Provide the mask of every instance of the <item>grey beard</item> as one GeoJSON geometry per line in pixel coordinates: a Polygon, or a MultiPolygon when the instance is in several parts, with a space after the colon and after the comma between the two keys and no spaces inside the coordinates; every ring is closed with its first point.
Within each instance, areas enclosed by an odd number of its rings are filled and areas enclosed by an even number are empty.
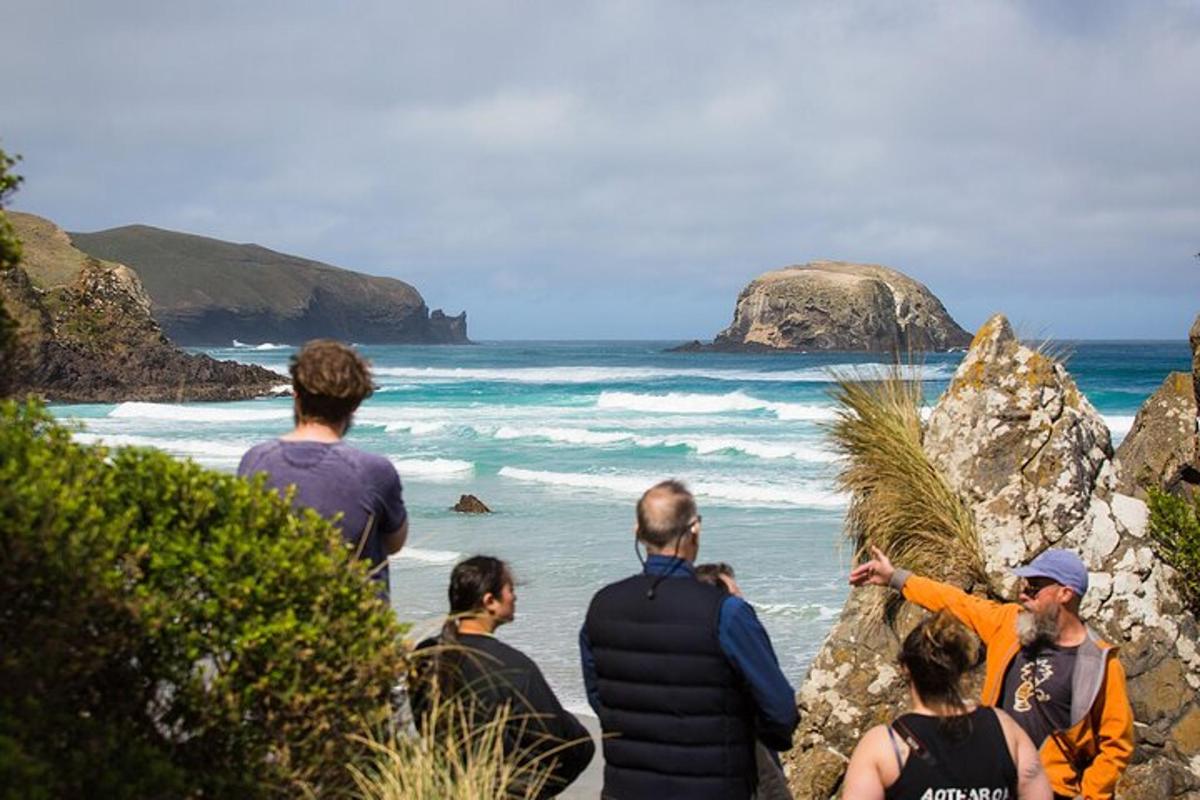
{"type": "Polygon", "coordinates": [[[1061,610],[1056,606],[1053,610],[1041,615],[1024,610],[1019,613],[1017,621],[1017,630],[1020,643],[1023,648],[1045,645],[1052,645],[1056,643],[1058,631],[1058,617],[1061,610]]]}

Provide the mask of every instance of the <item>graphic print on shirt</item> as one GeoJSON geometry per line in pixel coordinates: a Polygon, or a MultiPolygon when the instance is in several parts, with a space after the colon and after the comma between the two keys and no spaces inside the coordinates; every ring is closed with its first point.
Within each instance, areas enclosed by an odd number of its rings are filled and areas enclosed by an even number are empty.
{"type": "Polygon", "coordinates": [[[1050,701],[1050,695],[1039,687],[1054,676],[1053,665],[1051,661],[1041,657],[1021,664],[1019,676],[1020,681],[1014,695],[1013,710],[1020,712],[1029,712],[1032,708],[1030,699],[1035,697],[1040,703],[1046,703],[1050,701]]]}

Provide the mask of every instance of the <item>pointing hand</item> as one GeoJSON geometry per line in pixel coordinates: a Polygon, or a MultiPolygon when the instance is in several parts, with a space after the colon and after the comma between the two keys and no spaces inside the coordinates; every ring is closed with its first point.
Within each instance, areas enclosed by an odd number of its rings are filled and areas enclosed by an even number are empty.
{"type": "Polygon", "coordinates": [[[872,559],[853,568],[849,575],[849,583],[854,586],[875,585],[884,586],[888,585],[895,569],[888,557],[877,547],[871,546],[872,559]]]}

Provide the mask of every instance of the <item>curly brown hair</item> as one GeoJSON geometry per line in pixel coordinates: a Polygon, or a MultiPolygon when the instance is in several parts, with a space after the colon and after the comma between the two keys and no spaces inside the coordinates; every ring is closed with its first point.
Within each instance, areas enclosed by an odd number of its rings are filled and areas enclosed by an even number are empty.
{"type": "Polygon", "coordinates": [[[928,704],[940,705],[949,710],[964,710],[966,706],[961,691],[961,677],[977,662],[980,644],[971,632],[948,612],[944,610],[922,620],[905,638],[899,656],[899,661],[921,698],[928,704]]]}
{"type": "Polygon", "coordinates": [[[308,342],[291,360],[289,370],[293,380],[293,389],[297,402],[298,421],[312,420],[334,425],[346,422],[362,402],[374,392],[369,363],[350,347],[339,341],[328,339],[318,339],[308,342]]]}

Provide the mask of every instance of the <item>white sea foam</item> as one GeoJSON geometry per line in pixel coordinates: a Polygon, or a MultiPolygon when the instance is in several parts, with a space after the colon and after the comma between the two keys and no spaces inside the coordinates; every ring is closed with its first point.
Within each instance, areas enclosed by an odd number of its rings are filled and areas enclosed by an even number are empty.
{"type": "MultiPolygon", "coordinates": [[[[815,367],[793,370],[766,370],[639,367],[563,366],[496,368],[378,367],[372,373],[377,376],[429,382],[497,382],[547,384],[578,384],[649,381],[676,378],[686,378],[741,382],[776,382],[825,383],[831,381],[831,373],[870,379],[885,373],[890,367],[877,364],[839,364],[826,367],[815,367]]],[[[926,380],[948,380],[952,375],[952,367],[948,365],[927,365],[904,369],[908,374],[926,380]]]]}
{"type": "Polygon", "coordinates": [[[753,397],[741,391],[719,394],[678,393],[654,394],[602,391],[597,401],[597,408],[667,414],[718,414],[736,412],[766,411],[785,421],[821,421],[834,419],[834,409],[830,406],[768,401],[753,397]]]}
{"type": "Polygon", "coordinates": [[[393,558],[404,560],[415,561],[428,564],[442,565],[455,563],[464,557],[463,553],[452,551],[427,549],[411,547],[404,547],[393,558]]]}
{"type": "Polygon", "coordinates": [[[292,418],[292,409],[288,407],[269,407],[242,405],[215,406],[211,405],[177,405],[141,402],[126,402],[119,405],[109,413],[108,417],[122,419],[138,419],[185,422],[221,423],[244,422],[253,422],[292,418]]]}
{"type": "Polygon", "coordinates": [[[246,349],[262,351],[286,349],[290,349],[292,345],[284,344],[279,344],[267,342],[259,344],[244,343],[234,339],[232,344],[233,348],[240,349],[246,349]]]}
{"type": "MultiPolygon", "coordinates": [[[[844,497],[830,491],[803,486],[773,486],[749,484],[742,482],[712,482],[700,480],[689,482],[689,486],[698,498],[712,502],[725,502],[742,506],[795,506],[811,508],[839,508],[845,505],[844,497]]],[[[657,481],[656,477],[645,475],[574,473],[534,470],[505,466],[499,472],[500,476],[522,481],[582,490],[601,491],[637,497],[657,481]]]]}
{"type": "Polygon", "coordinates": [[[475,468],[473,462],[460,460],[439,458],[426,459],[412,458],[394,458],[390,460],[403,477],[414,476],[426,479],[447,479],[456,478],[473,473],[475,468]]]}
{"type": "Polygon", "coordinates": [[[159,449],[171,454],[193,457],[199,460],[215,460],[219,461],[238,460],[252,446],[248,443],[234,443],[187,439],[172,439],[116,434],[105,434],[81,432],[73,435],[74,439],[83,444],[99,443],[111,447],[149,447],[159,449]]]}
{"type": "Polygon", "coordinates": [[[1108,427],[1113,437],[1119,437],[1123,438],[1128,434],[1132,427],[1135,417],[1131,415],[1104,415],[1103,419],[1108,427]]]}
{"type": "MultiPolygon", "coordinates": [[[[590,429],[557,427],[527,428],[512,426],[501,426],[490,433],[494,438],[502,440],[532,439],[572,445],[605,446],[625,444],[646,448],[661,447],[684,447],[702,455],[731,451],[765,459],[793,458],[799,461],[829,463],[837,460],[836,454],[814,446],[783,442],[768,442],[735,437],[655,436],[645,436],[626,431],[595,431],[590,429]]],[[[475,426],[476,432],[489,435],[489,428],[475,426]]]]}
{"type": "Polygon", "coordinates": [[[447,427],[447,423],[440,421],[398,421],[385,423],[385,432],[390,433],[402,433],[406,432],[415,436],[426,435],[439,432],[443,430],[447,427]]]}
{"type": "Polygon", "coordinates": [[[801,620],[826,620],[834,618],[840,613],[840,609],[818,604],[765,603],[751,602],[758,614],[767,617],[801,620]]]}

